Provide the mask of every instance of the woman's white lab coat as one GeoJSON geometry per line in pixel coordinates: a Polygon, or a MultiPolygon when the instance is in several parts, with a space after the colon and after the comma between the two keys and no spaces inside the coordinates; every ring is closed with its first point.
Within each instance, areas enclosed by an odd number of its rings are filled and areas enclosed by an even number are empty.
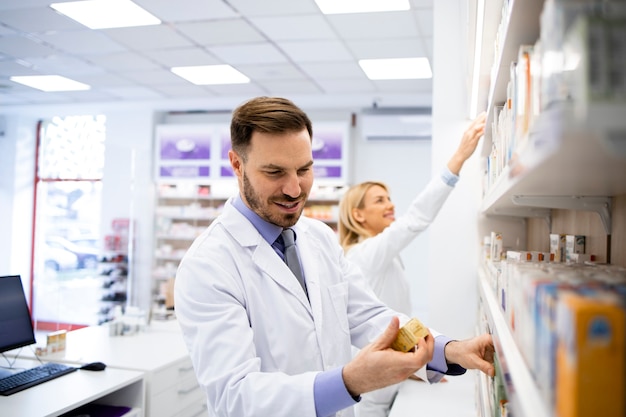
{"type": "Polygon", "coordinates": [[[373,237],[367,238],[348,249],[346,256],[350,260],[355,263],[364,271],[367,281],[380,300],[393,309],[408,315],[412,312],[410,297],[410,283],[405,274],[404,266],[399,255],[413,240],[431,224],[453,189],[438,176],[431,180],[423,191],[413,200],[406,213],[399,217],[379,234],[373,237]]]}
{"type": "MultiPolygon", "coordinates": [[[[382,304],[364,284],[358,268],[346,260],[335,233],[326,225],[318,221],[302,217],[294,228],[307,285],[310,303],[299,284],[286,265],[246,218],[227,201],[223,212],[193,244],[180,264],[175,283],[175,308],[200,386],[206,391],[210,416],[237,417],[262,416],[315,417],[313,389],[316,372],[342,366],[351,360],[351,341],[359,348],[372,341],[382,333],[396,313],[382,304]]],[[[336,415],[353,416],[353,409],[349,407],[336,415]]],[[[401,316],[401,325],[408,318],[401,316]]]]}
{"type": "MultiPolygon", "coordinates": [[[[379,299],[391,308],[408,315],[412,314],[410,291],[410,283],[405,274],[404,266],[399,254],[422,232],[430,225],[454,188],[448,185],[438,176],[431,180],[423,191],[413,200],[406,213],[399,217],[389,226],[376,236],[367,238],[350,248],[347,252],[346,257],[359,266],[365,273],[365,278],[379,299]]],[[[361,417],[382,417],[387,415],[399,388],[399,383],[363,395],[362,401],[356,406],[356,416],[361,417]]]]}

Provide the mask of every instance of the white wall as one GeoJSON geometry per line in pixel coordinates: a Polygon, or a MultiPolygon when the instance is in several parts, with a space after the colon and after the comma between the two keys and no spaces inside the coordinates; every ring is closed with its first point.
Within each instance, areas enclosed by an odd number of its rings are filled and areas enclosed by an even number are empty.
{"type": "MultiPolygon", "coordinates": [[[[411,201],[426,185],[431,177],[431,140],[403,141],[368,141],[358,134],[353,138],[352,171],[353,184],[369,180],[385,182],[390,190],[390,195],[395,205],[396,217],[405,213],[411,201]]],[[[411,300],[414,316],[422,318],[426,316],[428,308],[428,272],[429,256],[428,237],[429,233],[428,229],[419,236],[402,252],[401,257],[411,285],[411,300]]]]}
{"type": "MultiPolygon", "coordinates": [[[[0,275],[13,274],[29,277],[30,269],[32,230],[34,169],[37,119],[26,116],[5,117],[5,135],[0,138],[0,230],[2,234],[0,246],[0,275]]],[[[27,280],[23,280],[26,293],[30,292],[30,284],[27,280]]]]}
{"type": "MultiPolygon", "coordinates": [[[[431,326],[452,337],[463,338],[472,336],[474,332],[477,302],[477,272],[478,250],[476,226],[477,222],[479,186],[478,167],[478,154],[474,155],[461,170],[461,179],[430,230],[429,299],[429,322],[431,326]]],[[[432,161],[433,169],[445,163],[456,147],[468,123],[468,87],[466,45],[467,31],[467,3],[461,0],[439,0],[434,3],[434,51],[433,146],[432,161]]]]}

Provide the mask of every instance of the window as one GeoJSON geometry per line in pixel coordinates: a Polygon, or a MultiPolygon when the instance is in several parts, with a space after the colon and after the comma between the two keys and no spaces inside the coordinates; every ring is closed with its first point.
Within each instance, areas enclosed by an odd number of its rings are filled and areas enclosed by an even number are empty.
{"type": "Polygon", "coordinates": [[[38,129],[38,145],[35,182],[35,208],[33,234],[33,259],[32,263],[33,291],[32,309],[36,327],[40,330],[70,329],[98,323],[99,304],[102,282],[99,278],[98,263],[101,243],[100,232],[101,193],[104,163],[105,129],[105,116],[69,116],[40,122],[38,129]]]}

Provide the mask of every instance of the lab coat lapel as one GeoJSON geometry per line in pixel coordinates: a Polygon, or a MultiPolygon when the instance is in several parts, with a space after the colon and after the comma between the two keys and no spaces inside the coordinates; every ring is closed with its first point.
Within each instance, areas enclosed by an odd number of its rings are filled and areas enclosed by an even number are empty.
{"type": "MultiPolygon", "coordinates": [[[[311,309],[309,301],[296,278],[285,263],[273,249],[269,243],[265,241],[253,225],[238,211],[230,204],[226,204],[222,216],[222,222],[226,228],[241,247],[251,251],[252,261],[278,284],[294,295],[307,310],[311,315],[311,309]]],[[[307,267],[303,265],[305,276],[308,281],[308,276],[307,267]]]]}
{"type": "Polygon", "coordinates": [[[321,262],[319,250],[320,245],[316,245],[311,236],[306,233],[308,226],[305,222],[300,221],[294,228],[297,234],[297,244],[300,254],[300,258],[304,273],[308,294],[308,298],[307,303],[313,316],[318,335],[321,334],[322,318],[322,304],[320,284],[320,268],[321,262]]]}

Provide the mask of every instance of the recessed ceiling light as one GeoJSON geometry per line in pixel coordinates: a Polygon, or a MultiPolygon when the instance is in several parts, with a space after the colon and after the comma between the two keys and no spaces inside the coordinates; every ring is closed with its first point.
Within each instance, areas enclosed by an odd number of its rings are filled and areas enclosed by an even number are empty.
{"type": "Polygon", "coordinates": [[[129,0],[87,0],[81,1],[58,3],[54,3],[49,6],[66,16],[92,29],[97,29],[127,27],[157,25],[161,23],[159,19],[129,0]]]}
{"type": "Polygon", "coordinates": [[[91,86],[57,75],[43,75],[41,76],[14,76],[10,77],[11,81],[25,85],[45,92],[62,91],[74,91],[89,90],[91,86]]]}
{"type": "Polygon", "coordinates": [[[359,64],[369,79],[374,80],[414,79],[421,79],[432,78],[432,72],[427,58],[422,57],[416,58],[379,59],[371,59],[359,60],[359,64]]]}
{"type": "Polygon", "coordinates": [[[327,14],[363,13],[372,12],[397,11],[409,10],[410,8],[409,0],[333,0],[315,0],[322,13],[327,14]]]}
{"type": "Polygon", "coordinates": [[[242,84],[251,82],[249,78],[229,65],[208,65],[204,66],[197,66],[175,67],[171,68],[172,72],[177,75],[196,85],[236,84],[242,84]]]}

